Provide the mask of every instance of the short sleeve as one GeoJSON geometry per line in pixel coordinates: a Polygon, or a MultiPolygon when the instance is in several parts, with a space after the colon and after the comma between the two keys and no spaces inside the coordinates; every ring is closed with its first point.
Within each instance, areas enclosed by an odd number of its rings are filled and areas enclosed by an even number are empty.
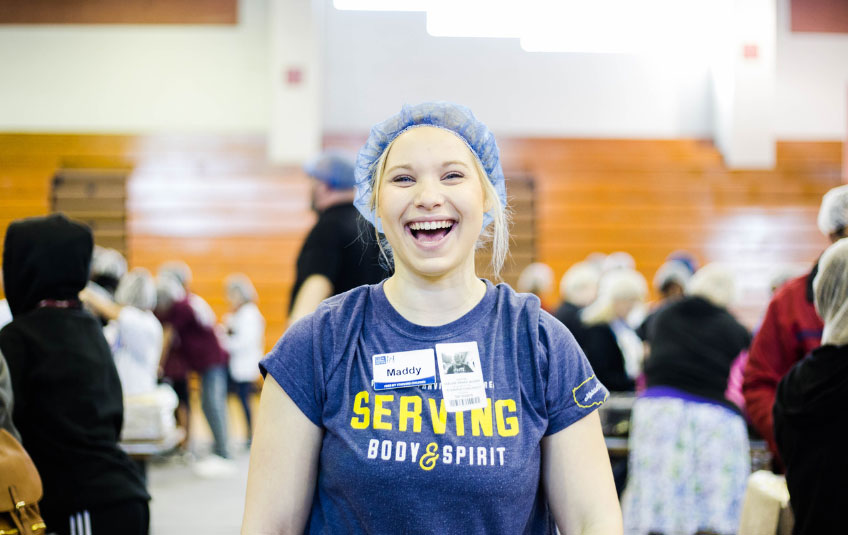
{"type": "Polygon", "coordinates": [[[539,350],[547,359],[547,380],[545,394],[545,402],[548,414],[548,428],[545,434],[551,435],[567,427],[595,410],[606,401],[609,392],[597,378],[588,360],[570,332],[558,321],[547,313],[541,312],[539,324],[539,350]]]}
{"type": "Polygon", "coordinates": [[[271,351],[259,364],[262,375],[270,374],[306,416],[317,426],[323,427],[322,417],[324,400],[323,366],[320,349],[316,350],[313,338],[313,324],[315,320],[315,314],[310,314],[294,323],[284,334],[271,351]]]}

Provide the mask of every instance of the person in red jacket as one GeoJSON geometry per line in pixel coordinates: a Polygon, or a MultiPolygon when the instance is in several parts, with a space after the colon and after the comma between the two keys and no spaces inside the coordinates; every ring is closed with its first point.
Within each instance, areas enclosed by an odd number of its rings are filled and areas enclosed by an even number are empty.
{"type": "MultiPolygon", "coordinates": [[[[789,281],[773,296],[759,331],[753,341],[744,374],[743,390],[748,416],[755,429],[766,440],[775,460],[775,469],[782,471],[783,467],[774,439],[772,410],[779,381],[795,364],[821,345],[823,324],[814,307],[812,285],[819,266],[817,262],[810,273],[789,281]]],[[[848,226],[848,184],[830,190],[824,195],[818,217],[818,228],[833,243],[845,237],[848,226]]]]}

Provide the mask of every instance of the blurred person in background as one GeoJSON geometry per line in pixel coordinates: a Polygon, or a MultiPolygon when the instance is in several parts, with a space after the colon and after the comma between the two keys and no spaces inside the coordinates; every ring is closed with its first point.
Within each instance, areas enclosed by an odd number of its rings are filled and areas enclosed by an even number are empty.
{"type": "Polygon", "coordinates": [[[685,265],[692,276],[699,268],[699,263],[695,255],[688,251],[680,249],[682,250],[675,250],[666,257],[666,261],[674,261],[679,262],[685,265]]]}
{"type": "Polygon", "coordinates": [[[163,263],[157,270],[157,276],[169,276],[178,281],[182,287],[188,301],[195,313],[196,318],[203,324],[210,327],[214,326],[217,321],[216,315],[206,300],[199,295],[193,292],[191,288],[192,274],[190,267],[184,261],[174,260],[163,263]]]}
{"type": "Polygon", "coordinates": [[[653,286],[659,297],[657,301],[652,304],[652,310],[637,329],[637,333],[644,341],[649,342],[648,335],[650,328],[650,324],[656,313],[663,307],[684,296],[688,282],[692,275],[688,266],[679,260],[667,260],[657,271],[653,280],[653,286]]]}
{"type": "Polygon", "coordinates": [[[14,221],[7,229],[3,254],[4,284],[14,320],[0,331],[0,351],[7,361],[14,394],[13,418],[24,447],[31,457],[42,479],[44,494],[39,505],[48,530],[63,535],[81,532],[83,526],[93,535],[147,534],[149,523],[148,497],[141,474],[118,445],[123,416],[123,400],[121,384],[110,350],[97,319],[83,308],[78,296],[88,282],[93,243],[91,230],[60,215],[14,221]]]}
{"type": "Polygon", "coordinates": [[[553,288],[554,282],[554,272],[548,265],[540,262],[536,262],[530,264],[522,270],[516,285],[517,292],[531,293],[537,296],[542,302],[542,308],[550,312],[552,308],[546,304],[547,296],[553,288]]]}
{"type": "Polygon", "coordinates": [[[114,249],[95,246],[92,259],[92,263],[90,277],[90,281],[107,292],[109,296],[113,296],[121,279],[127,271],[127,262],[123,255],[118,251],[114,249]]]}
{"type": "MultiPolygon", "coordinates": [[[[12,320],[12,315],[6,298],[2,298],[4,299],[0,299],[0,328],[1,328],[12,320]]],[[[0,291],[4,290],[3,289],[2,280],[2,269],[0,269],[0,291]]]]}
{"type": "MultiPolygon", "coordinates": [[[[159,363],[163,344],[163,328],[153,312],[156,306],[157,296],[155,283],[149,271],[143,268],[135,268],[124,275],[117,286],[113,301],[87,286],[80,294],[80,299],[99,316],[108,320],[103,332],[109,344],[122,385],[125,409],[124,420],[121,436],[122,440],[162,440],[174,431],[175,424],[173,414],[178,405],[178,400],[171,386],[157,384],[159,363]]],[[[146,476],[146,460],[134,460],[142,473],[146,476]]]]}
{"type": "MultiPolygon", "coordinates": [[[[120,280],[127,271],[127,262],[124,256],[116,250],[95,245],[92,259],[92,263],[89,281],[86,286],[88,293],[98,293],[103,300],[114,300],[114,295],[120,280]]],[[[89,308],[90,311],[98,317],[104,326],[108,323],[109,319],[99,314],[96,310],[89,308]]]]}
{"type": "MultiPolygon", "coordinates": [[[[191,409],[188,382],[189,367],[186,358],[176,345],[171,343],[170,339],[173,335],[163,323],[163,335],[162,348],[158,365],[158,375],[164,382],[172,387],[178,399],[178,404],[175,412],[177,424],[185,430],[185,436],[179,445],[180,455],[189,456],[189,444],[191,433],[191,409]]],[[[164,314],[172,308],[173,303],[185,300],[185,292],[178,280],[170,276],[162,276],[155,279],[157,296],[154,313],[161,324],[164,314]]]]}
{"type": "Polygon", "coordinates": [[[227,299],[230,305],[230,313],[223,318],[223,324],[226,335],[224,345],[230,356],[229,370],[233,388],[239,399],[244,412],[247,428],[247,446],[251,444],[252,430],[252,421],[250,405],[250,396],[254,393],[256,382],[260,377],[259,362],[265,353],[265,321],[256,303],[258,297],[254,286],[249,278],[243,274],[232,274],[225,280],[225,290],[227,299]]]}
{"type": "Polygon", "coordinates": [[[136,268],[123,276],[116,289],[114,301],[106,299],[100,294],[86,287],[80,294],[80,299],[100,316],[106,318],[109,322],[104,329],[104,334],[112,349],[116,366],[121,380],[124,396],[132,396],[151,392],[156,389],[159,362],[162,351],[163,337],[163,328],[153,312],[156,306],[156,290],[155,283],[150,272],[143,268],[136,268]]]}
{"type": "Polygon", "coordinates": [[[318,220],[307,237],[299,253],[296,264],[296,279],[292,289],[289,309],[288,326],[300,318],[314,311],[320,302],[327,298],[364,284],[374,284],[384,279],[389,274],[380,262],[378,245],[375,238],[367,229],[367,224],[361,218],[353,204],[355,192],[354,165],[352,159],[338,151],[328,150],[304,166],[304,171],[312,180],[312,207],[318,214],[318,220]]]}
{"type": "Polygon", "coordinates": [[[612,392],[634,391],[635,378],[640,374],[644,352],[641,340],[628,322],[628,317],[634,308],[644,303],[647,293],[647,285],[643,276],[637,271],[626,268],[618,268],[603,275],[600,281],[598,296],[594,302],[582,310],[581,319],[583,326],[577,338],[600,381],[612,392]]]}
{"type": "MultiPolygon", "coordinates": [[[[743,391],[748,417],[757,431],[767,442],[774,457],[774,469],[782,471],[782,463],[774,440],[772,411],[778,382],[795,364],[820,346],[823,324],[814,307],[813,283],[818,269],[818,261],[809,274],[787,281],[769,303],[766,314],[752,343],[744,372],[743,391]]],[[[848,226],[848,184],[829,190],[823,197],[817,220],[819,230],[833,243],[845,237],[848,226]]]]}
{"type": "MultiPolygon", "coordinates": [[[[213,436],[213,453],[196,466],[201,475],[214,475],[231,471],[235,468],[228,462],[230,458],[227,427],[227,373],[228,355],[219,342],[214,325],[207,324],[192,305],[180,282],[166,272],[158,276],[159,300],[156,313],[164,328],[163,359],[162,365],[165,375],[182,372],[183,366],[200,377],[201,406],[213,436]],[[169,368],[167,363],[173,358],[177,359],[176,370],[169,368]]],[[[182,393],[174,387],[181,399],[188,399],[188,384],[182,393]]]]}
{"type": "Polygon", "coordinates": [[[827,533],[841,533],[845,528],[846,483],[848,479],[848,457],[844,451],[848,442],[848,427],[844,424],[848,402],[848,239],[832,244],[820,258],[813,286],[815,306],[824,322],[822,345],[792,367],[779,383],[773,410],[775,439],[786,467],[786,480],[795,521],[794,535],[815,535],[827,533]]]}
{"type": "Polygon", "coordinates": [[[652,352],[645,364],[646,390],[641,393],[634,404],[631,417],[629,475],[623,501],[625,532],[635,534],[687,534],[702,533],[733,534],[738,529],[744,492],[750,469],[749,446],[746,424],[737,407],[724,397],[731,363],[750,342],[750,334],[726,309],[735,299],[735,285],[732,273],[720,265],[710,264],[700,269],[691,279],[687,296],[660,309],[651,325],[652,352]]]}
{"type": "MultiPolygon", "coordinates": [[[[742,351],[732,365],[729,375],[727,389],[725,393],[725,397],[737,405],[748,422],[752,421],[748,414],[743,393],[744,372],[749,356],[749,351],[747,349],[742,351]]],[[[780,266],[771,271],[768,284],[771,297],[790,280],[800,275],[801,271],[796,267],[786,265],[780,266]]],[[[757,325],[753,331],[755,335],[759,329],[757,325]]]]}
{"type": "Polygon", "coordinates": [[[601,270],[603,275],[613,271],[621,269],[630,270],[635,270],[636,265],[633,257],[629,253],[622,251],[617,251],[605,256],[601,261],[601,270]]]}
{"type": "Polygon", "coordinates": [[[561,322],[576,336],[582,325],[580,318],[580,312],[594,301],[597,296],[600,277],[600,268],[596,265],[586,261],[576,263],[566,271],[560,282],[560,295],[562,302],[553,315],[561,322]]]}

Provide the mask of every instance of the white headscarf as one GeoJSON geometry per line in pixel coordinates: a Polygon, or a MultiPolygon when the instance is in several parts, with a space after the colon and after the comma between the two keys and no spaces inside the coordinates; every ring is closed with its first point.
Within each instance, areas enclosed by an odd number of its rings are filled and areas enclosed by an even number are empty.
{"type": "Polygon", "coordinates": [[[843,239],[830,246],[820,258],[818,271],[813,284],[816,309],[825,324],[822,339],[822,345],[848,345],[848,239],[843,239]]]}

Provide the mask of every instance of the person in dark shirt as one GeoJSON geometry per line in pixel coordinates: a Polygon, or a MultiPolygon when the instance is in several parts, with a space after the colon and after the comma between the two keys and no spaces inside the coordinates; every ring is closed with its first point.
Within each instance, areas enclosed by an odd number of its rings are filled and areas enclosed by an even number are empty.
{"type": "Polygon", "coordinates": [[[845,483],[848,478],[848,458],[845,454],[845,445],[848,440],[848,428],[843,424],[848,397],[848,291],[848,240],[841,240],[825,251],[818,264],[819,269],[813,283],[815,307],[824,322],[821,347],[814,349],[810,355],[794,365],[778,384],[773,413],[775,439],[786,468],[786,480],[795,519],[794,535],[840,533],[844,528],[845,483]]]}
{"type": "Polygon", "coordinates": [[[14,221],[7,230],[3,255],[3,277],[13,320],[0,331],[0,350],[7,361],[14,395],[13,419],[26,449],[37,468],[43,483],[44,494],[40,506],[48,531],[66,535],[73,532],[99,535],[148,533],[149,519],[148,496],[141,474],[118,445],[123,419],[123,399],[120,379],[99,321],[83,307],[77,296],[88,280],[93,244],[91,229],[59,215],[14,221]]]}
{"type": "Polygon", "coordinates": [[[746,482],[750,471],[749,445],[745,422],[737,407],[724,397],[731,363],[750,342],[750,334],[727,310],[735,293],[732,273],[712,263],[698,271],[689,283],[688,295],[660,309],[651,325],[652,351],[645,363],[646,388],[634,403],[631,417],[629,471],[627,486],[622,502],[626,533],[735,533],[738,528],[746,482]]]}
{"type": "Polygon", "coordinates": [[[318,220],[307,237],[298,256],[296,279],[292,289],[289,311],[289,325],[314,310],[322,300],[364,284],[378,283],[389,275],[380,262],[380,251],[373,232],[360,216],[353,204],[355,180],[353,162],[337,151],[327,151],[304,167],[305,172],[313,179],[312,206],[318,214],[318,220]]]}

